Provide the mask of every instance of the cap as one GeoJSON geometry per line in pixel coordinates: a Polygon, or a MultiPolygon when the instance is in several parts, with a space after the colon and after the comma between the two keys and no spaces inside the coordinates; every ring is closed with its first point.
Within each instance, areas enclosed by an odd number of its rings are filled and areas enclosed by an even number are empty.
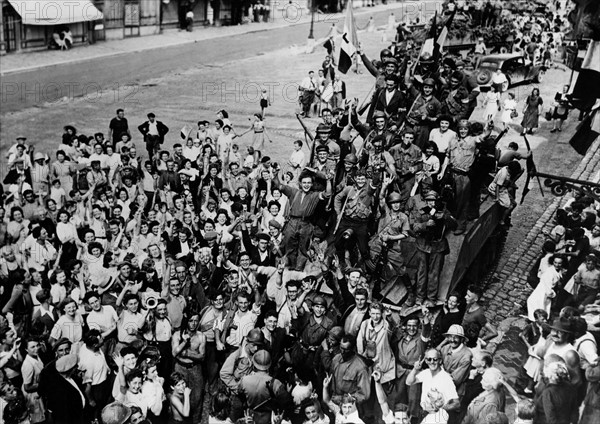
{"type": "Polygon", "coordinates": [[[34,161],[43,160],[48,160],[46,155],[40,152],[35,152],[34,157],[34,161]]]}
{"type": "Polygon", "coordinates": [[[427,191],[423,196],[424,200],[437,200],[438,196],[438,195],[435,191],[431,190],[429,191],[427,191]]]}
{"type": "Polygon", "coordinates": [[[72,342],[68,339],[66,337],[62,337],[55,343],[53,347],[53,351],[56,353],[59,347],[62,346],[66,344],[70,346],[72,345],[72,342]]]}
{"type": "Polygon", "coordinates": [[[210,231],[206,232],[204,237],[206,241],[216,240],[218,236],[218,233],[214,231],[210,231]]]}
{"type": "Polygon", "coordinates": [[[432,78],[427,78],[423,81],[423,85],[426,86],[436,87],[435,86],[435,80],[432,78]]]}
{"type": "Polygon", "coordinates": [[[246,341],[253,344],[257,345],[261,345],[265,344],[265,339],[263,334],[261,330],[257,328],[255,328],[251,330],[250,331],[246,337],[246,341]]]}
{"type": "Polygon", "coordinates": [[[122,261],[124,262],[120,262],[117,266],[117,269],[121,269],[124,266],[128,266],[133,267],[133,264],[131,262],[127,261],[122,261]]]}
{"type": "Polygon", "coordinates": [[[548,327],[555,330],[568,333],[572,333],[573,332],[571,324],[569,319],[564,318],[560,318],[560,317],[555,319],[552,323],[553,324],[548,326],[548,327]]]}
{"type": "Polygon", "coordinates": [[[103,424],[125,424],[130,418],[132,413],[131,409],[127,406],[119,402],[112,402],[103,408],[101,414],[101,419],[103,424]]]}
{"type": "Polygon", "coordinates": [[[320,305],[326,308],[328,307],[327,302],[324,297],[323,297],[319,295],[314,298],[312,304],[313,302],[313,306],[320,305]]]}
{"type": "Polygon", "coordinates": [[[273,219],[271,220],[270,220],[268,224],[269,226],[277,229],[282,230],[283,227],[282,226],[277,220],[273,219]]]}
{"type": "Polygon", "coordinates": [[[393,57],[386,57],[383,62],[385,64],[383,65],[391,64],[398,65],[398,61],[393,57]]]}
{"type": "Polygon", "coordinates": [[[400,203],[402,199],[400,194],[396,192],[393,192],[389,194],[387,198],[387,203],[391,204],[396,203],[400,203]]]}
{"type": "Polygon", "coordinates": [[[322,123],[318,125],[316,131],[318,133],[325,133],[329,134],[331,131],[331,129],[329,125],[322,123]]]}
{"type": "Polygon", "coordinates": [[[386,118],[386,116],[384,112],[382,111],[375,111],[373,114],[373,119],[382,118],[386,118]]]}
{"type": "Polygon", "coordinates": [[[263,164],[268,162],[272,159],[268,156],[264,156],[263,158],[262,156],[261,163],[263,163],[263,164]]]}
{"type": "Polygon", "coordinates": [[[459,336],[464,338],[465,336],[464,330],[462,326],[457,324],[452,324],[454,325],[451,325],[447,333],[443,334],[446,336],[450,336],[454,335],[455,336],[459,336]]]}
{"type": "Polygon", "coordinates": [[[328,334],[335,339],[339,341],[343,337],[344,333],[344,329],[340,326],[335,326],[330,329],[328,334]]]}
{"type": "Polygon", "coordinates": [[[329,153],[329,148],[327,146],[323,145],[320,145],[316,147],[316,151],[317,153],[321,152],[325,152],[329,153]]]}
{"type": "Polygon", "coordinates": [[[64,373],[76,367],[78,362],[77,354],[69,354],[58,359],[55,364],[56,370],[60,373],[64,373]]]}
{"type": "Polygon", "coordinates": [[[265,233],[260,233],[255,237],[259,240],[271,241],[270,240],[270,235],[265,233]]]}
{"type": "Polygon", "coordinates": [[[355,165],[358,164],[358,159],[356,155],[352,153],[351,153],[347,155],[343,158],[344,162],[350,163],[355,165]]]}
{"type": "Polygon", "coordinates": [[[20,135],[16,137],[16,140],[23,140],[23,141],[27,140],[27,137],[23,136],[24,135],[20,135]]]}
{"type": "Polygon", "coordinates": [[[271,356],[269,352],[265,350],[259,350],[252,356],[252,361],[254,366],[257,370],[266,371],[270,368],[271,364],[271,356]]]}

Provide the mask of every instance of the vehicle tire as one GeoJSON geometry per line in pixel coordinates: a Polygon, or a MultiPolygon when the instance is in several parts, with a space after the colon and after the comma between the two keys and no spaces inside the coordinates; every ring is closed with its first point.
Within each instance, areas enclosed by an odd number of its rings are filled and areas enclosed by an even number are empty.
{"type": "Polygon", "coordinates": [[[492,77],[492,75],[490,71],[486,69],[480,69],[477,74],[476,79],[478,84],[480,85],[484,85],[490,82],[492,77]]]}
{"type": "Polygon", "coordinates": [[[540,71],[535,77],[533,82],[540,83],[543,81],[545,75],[545,71],[540,71]]]}

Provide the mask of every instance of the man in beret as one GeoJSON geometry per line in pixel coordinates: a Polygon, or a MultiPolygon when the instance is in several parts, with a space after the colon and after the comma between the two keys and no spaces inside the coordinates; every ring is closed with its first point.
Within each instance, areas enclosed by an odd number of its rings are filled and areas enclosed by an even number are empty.
{"type": "Polygon", "coordinates": [[[53,422],[59,424],[70,424],[83,422],[83,413],[88,401],[84,394],[85,392],[76,374],[78,363],[78,359],[76,354],[68,354],[56,360],[55,367],[58,374],[57,378],[53,380],[51,387],[47,387],[46,396],[48,410],[51,411],[53,422]]]}
{"type": "Polygon", "coordinates": [[[150,159],[154,158],[155,154],[160,150],[160,146],[164,143],[164,138],[170,129],[165,124],[155,119],[155,113],[147,113],[148,120],[140,125],[138,129],[143,136],[146,143],[146,148],[150,159]]]}
{"type": "Polygon", "coordinates": [[[275,266],[276,262],[276,257],[272,251],[268,248],[271,237],[266,233],[260,233],[256,235],[256,244],[253,244],[246,224],[242,219],[241,223],[242,241],[244,248],[250,256],[252,264],[263,266],[275,266]]]}

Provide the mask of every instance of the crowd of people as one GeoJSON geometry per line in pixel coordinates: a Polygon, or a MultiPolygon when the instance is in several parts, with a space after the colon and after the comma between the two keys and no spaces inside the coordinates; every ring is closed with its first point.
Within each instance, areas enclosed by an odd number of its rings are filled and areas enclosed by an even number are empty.
{"type": "Polygon", "coordinates": [[[486,107],[484,123],[472,120],[480,89],[454,57],[437,62],[424,58],[414,67],[404,43],[383,50],[377,62],[358,52],[375,81],[375,91],[364,108],[357,99],[349,99],[329,56],[319,71],[320,81],[311,72],[300,86],[300,105],[304,118],[316,113],[320,119],[313,137],[310,121],[302,121],[308,138],[294,141],[288,162],[277,163],[266,154],[287,147],[266,133],[264,114],[271,102],[265,94],[247,132],[253,132],[252,144],[243,156],[235,139],[244,135],[223,109],[212,123],[204,119],[179,139],[153,112],[135,130],[119,108],[107,132],[87,137],[68,124],[52,159],[21,136],[8,152],[9,171],[3,179],[0,213],[0,413],[4,423],[90,423],[116,424],[199,423],[208,416],[208,423],[347,423],[506,424],[506,394],[515,399],[517,423],[593,424],[600,412],[597,393],[600,370],[595,341],[583,316],[598,309],[599,270],[594,252],[600,249],[600,232],[594,200],[579,194],[557,214],[557,226],[548,236],[528,304],[529,326],[520,334],[529,351],[519,386],[511,386],[484,347],[499,334],[485,316],[481,285],[473,284],[446,295],[441,276],[451,237],[462,237],[485,207],[500,207],[505,228],[516,205],[516,182],[525,170],[519,161],[529,156],[514,142],[500,152],[493,107],[486,107]],[[333,86],[327,101],[316,95],[326,79],[333,86]]]}

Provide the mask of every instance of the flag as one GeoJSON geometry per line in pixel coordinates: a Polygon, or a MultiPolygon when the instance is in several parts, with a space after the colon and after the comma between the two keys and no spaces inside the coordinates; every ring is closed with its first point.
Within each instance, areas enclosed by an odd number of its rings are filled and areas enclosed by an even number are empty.
{"type": "Polygon", "coordinates": [[[438,37],[436,41],[436,45],[434,49],[434,53],[433,56],[439,56],[439,54],[443,49],[444,45],[454,18],[456,11],[454,11],[448,18],[445,23],[443,28],[438,37]]]}
{"type": "Polygon", "coordinates": [[[187,124],[180,130],[180,135],[183,140],[187,140],[187,139],[192,131],[192,127],[187,124]]]}
{"type": "Polygon", "coordinates": [[[434,43],[436,39],[437,27],[437,10],[432,20],[431,27],[430,25],[429,33],[423,44],[421,49],[420,56],[421,57],[426,54],[433,56],[434,52],[434,47],[435,49],[434,43]]]}
{"type": "Polygon", "coordinates": [[[352,8],[352,2],[347,2],[346,11],[346,15],[344,25],[344,29],[341,42],[340,53],[338,64],[338,70],[344,74],[346,74],[351,67],[353,57],[356,52],[356,48],[358,44],[355,21],[352,8]]]}

